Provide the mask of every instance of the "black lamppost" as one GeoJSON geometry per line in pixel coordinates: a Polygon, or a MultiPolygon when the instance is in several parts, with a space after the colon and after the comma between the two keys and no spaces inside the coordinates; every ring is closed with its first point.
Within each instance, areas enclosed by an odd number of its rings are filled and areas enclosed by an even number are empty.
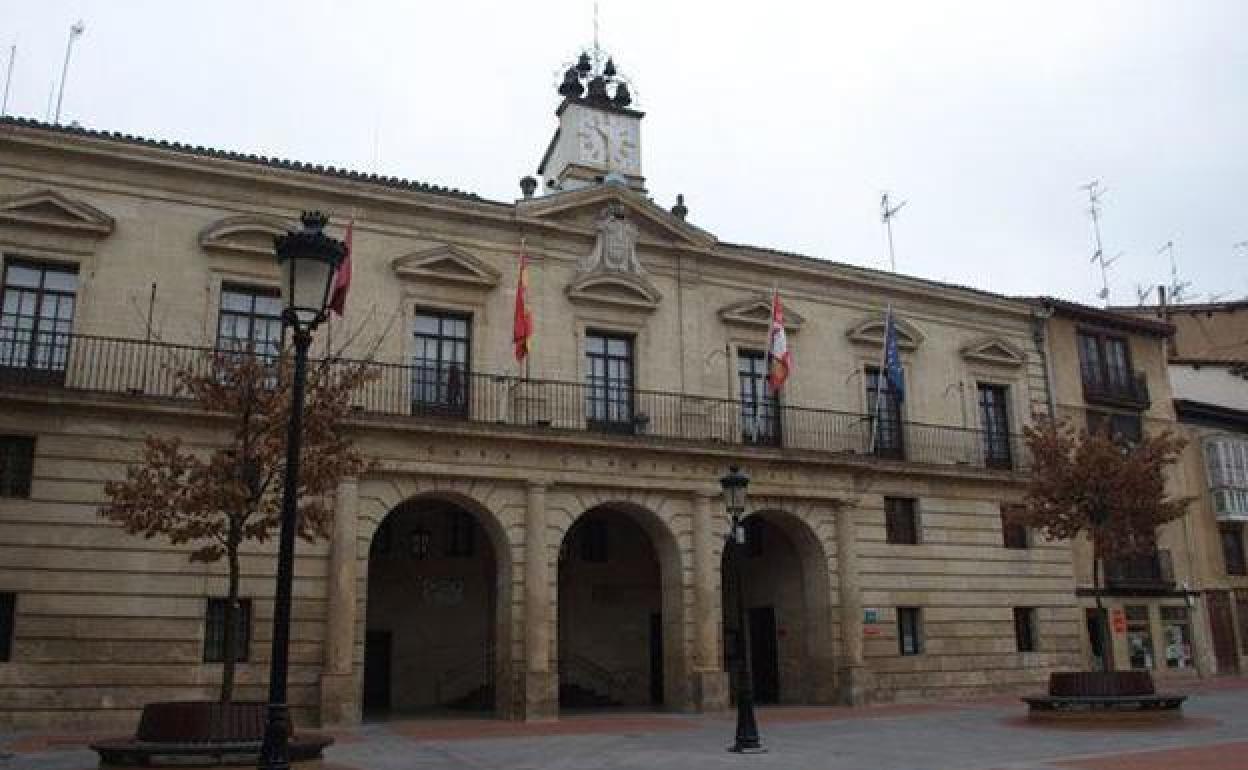
{"type": "Polygon", "coordinates": [[[761,743],[754,711],[750,642],[744,595],[743,556],[744,531],[741,522],[746,510],[746,493],[750,479],[736,466],[731,466],[728,473],[720,479],[726,509],[731,519],[730,531],[726,539],[726,547],[730,549],[735,593],[738,632],[737,693],[737,720],[735,742],[728,750],[739,753],[756,753],[765,751],[761,743]]]}
{"type": "Polygon", "coordinates": [[[289,766],[289,739],[291,727],[287,702],[287,682],[293,564],[296,528],[297,495],[307,361],[313,330],[324,318],[337,267],[345,255],[345,244],[323,233],[328,218],[319,212],[304,212],[301,219],[304,228],[275,238],[276,256],[281,269],[281,284],[284,306],[282,316],[283,324],[291,329],[295,352],[280,528],[269,682],[269,700],[266,726],[259,762],[261,770],[286,770],[289,766]]]}

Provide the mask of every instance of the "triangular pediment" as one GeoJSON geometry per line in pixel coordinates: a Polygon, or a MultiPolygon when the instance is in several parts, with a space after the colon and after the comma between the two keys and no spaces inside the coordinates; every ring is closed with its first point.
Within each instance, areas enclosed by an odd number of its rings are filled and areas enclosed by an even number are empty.
{"type": "Polygon", "coordinates": [[[963,357],[969,360],[1000,366],[1018,367],[1024,364],[1026,360],[1026,354],[1022,349],[1010,342],[998,337],[985,337],[972,342],[962,347],[960,352],[963,357]]]}
{"type": "MultiPolygon", "coordinates": [[[[767,296],[757,296],[727,305],[719,310],[718,314],[724,322],[746,326],[770,328],[771,323],[771,298],[767,296]]],[[[804,317],[787,306],[783,306],[784,324],[786,331],[793,332],[799,331],[805,321],[804,317]]]]}
{"type": "Polygon", "coordinates": [[[592,234],[595,221],[607,203],[617,202],[626,209],[628,218],[637,226],[643,240],[680,245],[700,249],[709,249],[718,242],[715,237],[667,211],[640,194],[619,185],[598,185],[590,187],[516,202],[518,215],[523,218],[537,220],[592,234]]]}
{"type": "Polygon", "coordinates": [[[572,301],[580,303],[601,304],[648,312],[655,310],[661,300],[661,295],[655,287],[642,277],[623,273],[599,273],[586,275],[568,285],[566,291],[567,295],[572,301]]]}
{"type": "MultiPolygon", "coordinates": [[[[874,314],[855,325],[847,332],[847,336],[852,343],[869,347],[882,348],[885,334],[885,322],[882,314],[874,314]]],[[[894,325],[896,329],[897,345],[900,350],[911,351],[916,349],[922,344],[924,337],[917,327],[905,320],[894,316],[894,325]]]]}
{"type": "Polygon", "coordinates": [[[199,236],[199,242],[204,249],[271,259],[275,258],[274,237],[286,234],[295,228],[294,224],[275,217],[259,215],[240,215],[225,218],[211,224],[202,230],[199,236]]]}
{"type": "Polygon", "coordinates": [[[491,289],[499,283],[501,275],[499,271],[464,249],[450,244],[440,244],[429,248],[420,250],[395,259],[391,264],[396,275],[402,279],[445,282],[491,289]]]}
{"type": "Polygon", "coordinates": [[[115,229],[115,219],[89,204],[72,198],[52,190],[39,190],[13,196],[0,200],[0,223],[40,228],[52,228],[96,235],[108,235],[115,229]]]}

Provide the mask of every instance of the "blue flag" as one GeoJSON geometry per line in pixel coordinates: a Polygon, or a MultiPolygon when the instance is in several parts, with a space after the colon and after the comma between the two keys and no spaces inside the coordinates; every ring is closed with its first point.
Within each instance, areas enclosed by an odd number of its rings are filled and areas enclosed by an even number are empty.
{"type": "Polygon", "coordinates": [[[885,349],[884,354],[885,369],[884,373],[890,389],[895,395],[896,400],[900,402],[904,400],[905,392],[904,374],[897,345],[896,329],[890,305],[886,317],[886,324],[884,344],[885,349]]]}

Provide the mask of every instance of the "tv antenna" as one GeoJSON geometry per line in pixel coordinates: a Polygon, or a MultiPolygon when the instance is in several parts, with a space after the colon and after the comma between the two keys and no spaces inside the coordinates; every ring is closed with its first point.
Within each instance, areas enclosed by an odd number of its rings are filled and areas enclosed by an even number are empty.
{"type": "Polygon", "coordinates": [[[1135,291],[1137,295],[1137,305],[1141,307],[1146,305],[1149,297],[1152,293],[1154,289],[1153,285],[1146,286],[1137,283],[1135,287],[1135,291]]]}
{"type": "Polygon", "coordinates": [[[909,202],[905,200],[895,205],[890,205],[890,195],[887,191],[882,194],[880,203],[881,219],[886,229],[890,268],[891,273],[896,271],[894,243],[891,223],[895,215],[909,202]]]}
{"type": "Polygon", "coordinates": [[[1121,252],[1108,260],[1105,256],[1100,226],[1100,217],[1101,199],[1107,190],[1100,185],[1100,181],[1095,179],[1079,188],[1088,192],[1089,206],[1088,211],[1092,221],[1093,227],[1095,251],[1090,261],[1099,264],[1103,286],[1097,295],[1108,307],[1110,298],[1108,279],[1108,269],[1122,256],[1121,252]]]}
{"type": "Polygon", "coordinates": [[[1168,290],[1171,304],[1180,304],[1186,299],[1188,291],[1193,284],[1189,281],[1180,281],[1173,240],[1169,240],[1158,249],[1157,254],[1167,253],[1170,266],[1170,284],[1168,290]]]}

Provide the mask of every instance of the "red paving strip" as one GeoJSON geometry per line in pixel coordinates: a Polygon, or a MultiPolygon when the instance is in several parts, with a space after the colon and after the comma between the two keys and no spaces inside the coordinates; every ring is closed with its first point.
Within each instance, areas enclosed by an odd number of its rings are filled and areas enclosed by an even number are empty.
{"type": "Polygon", "coordinates": [[[1081,770],[1178,770],[1182,768],[1199,768],[1203,770],[1248,770],[1248,742],[1234,742],[1195,747],[1129,753],[1120,755],[1051,762],[1054,766],[1074,768],[1081,770]]]}
{"type": "Polygon", "coordinates": [[[527,722],[496,720],[430,720],[389,723],[385,726],[388,731],[404,737],[423,740],[457,740],[595,734],[623,734],[683,731],[697,729],[697,720],[678,717],[564,717],[557,721],[527,722]]]}

